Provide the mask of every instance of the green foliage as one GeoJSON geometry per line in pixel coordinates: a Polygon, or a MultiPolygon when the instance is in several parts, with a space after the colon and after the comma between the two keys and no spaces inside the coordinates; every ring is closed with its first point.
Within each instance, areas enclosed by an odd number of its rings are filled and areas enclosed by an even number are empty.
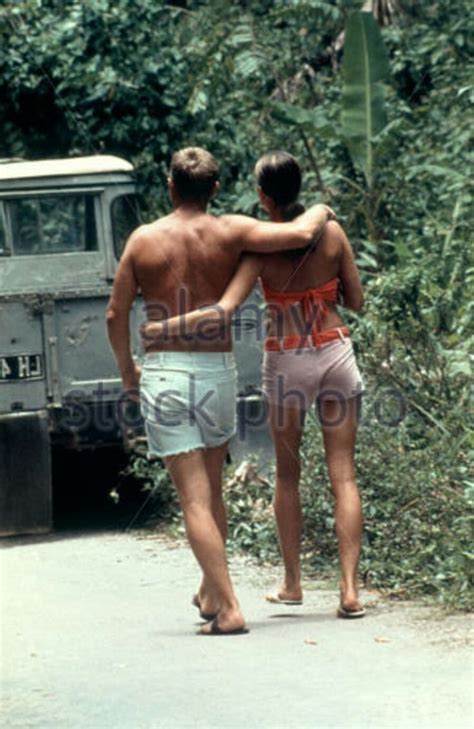
{"type": "Polygon", "coordinates": [[[0,116],[2,120],[1,156],[39,157],[107,152],[119,154],[131,160],[138,167],[138,179],[149,200],[158,197],[166,204],[166,187],[161,163],[168,159],[170,149],[183,144],[181,118],[191,86],[176,82],[178,75],[185,81],[186,63],[178,47],[169,42],[179,27],[179,10],[164,2],[130,3],[126,0],[95,0],[86,3],[76,0],[57,2],[37,0],[2,3],[0,10],[0,116]]]}
{"type": "MultiPolygon", "coordinates": [[[[139,450],[133,453],[127,466],[121,474],[122,479],[131,477],[141,484],[143,491],[149,494],[150,500],[150,505],[145,502],[146,510],[142,507],[147,519],[152,519],[154,523],[162,523],[177,525],[179,521],[179,506],[176,492],[169,476],[161,460],[149,460],[144,450],[139,450]]],[[[117,497],[120,498],[120,492],[117,497]]]]}
{"type": "Polygon", "coordinates": [[[372,13],[364,12],[355,12],[349,18],[346,28],[342,71],[344,80],[342,99],[342,136],[346,140],[353,162],[363,169],[369,188],[374,184],[374,138],[385,128],[387,121],[384,99],[384,83],[389,75],[389,66],[387,54],[379,27],[372,13]]]}
{"type": "MultiPolygon", "coordinates": [[[[372,399],[383,389],[397,387],[408,407],[408,416],[399,429],[383,428],[370,420],[361,429],[359,441],[359,475],[365,501],[367,538],[362,566],[370,582],[401,592],[430,592],[443,601],[466,605],[468,507],[463,491],[472,495],[472,477],[467,473],[469,452],[473,330],[472,182],[472,50],[474,6],[469,0],[423,0],[417,3],[393,2],[381,32],[389,58],[391,82],[385,98],[386,126],[382,114],[365,136],[378,150],[369,184],[347,150],[341,128],[343,33],[350,14],[361,9],[362,1],[346,0],[169,0],[89,0],[5,0],[0,7],[0,157],[19,156],[33,158],[100,152],[117,153],[134,162],[149,216],[168,209],[165,178],[172,151],[193,143],[210,148],[222,162],[222,193],[213,204],[215,211],[257,212],[252,171],[257,156],[271,148],[287,148],[302,161],[305,171],[303,203],[323,198],[334,206],[354,245],[365,288],[365,314],[350,325],[372,399]]],[[[307,518],[307,559],[319,568],[336,556],[331,502],[314,429],[310,429],[303,453],[307,467],[302,490],[307,518]],[[316,477],[322,489],[312,488],[316,477]]],[[[272,489],[261,484],[248,485],[248,490],[233,488],[228,493],[232,541],[267,559],[277,549],[269,509],[272,489]]],[[[157,489],[162,514],[177,513],[168,481],[157,489]]],[[[143,459],[132,466],[150,489],[160,479],[143,459]]],[[[350,26],[345,66],[352,52],[350,26]]],[[[382,56],[376,80],[384,78],[382,56]]]]}
{"type": "Polygon", "coordinates": [[[274,524],[272,503],[273,493],[273,484],[269,481],[260,477],[257,471],[256,462],[245,462],[236,469],[231,468],[227,470],[224,494],[227,510],[229,529],[229,546],[231,550],[243,550],[263,561],[271,561],[278,557],[278,542],[274,524]],[[239,478],[239,474],[243,470],[245,474],[245,478],[239,478]]]}
{"type": "MultiPolygon", "coordinates": [[[[358,482],[362,496],[364,515],[364,538],[360,568],[364,583],[400,597],[427,596],[448,607],[467,610],[474,608],[472,539],[474,521],[472,483],[469,479],[469,460],[472,456],[472,443],[458,439],[455,459],[451,458],[453,443],[449,436],[441,434],[436,427],[420,429],[416,413],[411,413],[399,427],[389,427],[373,414],[379,412],[376,404],[368,402],[359,432],[356,461],[358,482]]],[[[333,503],[323,459],[323,449],[318,425],[314,421],[306,430],[303,450],[304,464],[301,489],[305,523],[305,555],[309,567],[319,575],[337,566],[337,547],[334,530],[333,503]]]]}

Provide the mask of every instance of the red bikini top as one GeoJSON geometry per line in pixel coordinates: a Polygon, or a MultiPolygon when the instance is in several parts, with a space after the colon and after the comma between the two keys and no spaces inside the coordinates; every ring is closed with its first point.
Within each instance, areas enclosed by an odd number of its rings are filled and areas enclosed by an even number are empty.
{"type": "Polygon", "coordinates": [[[286,309],[291,305],[297,303],[301,303],[304,318],[308,322],[312,317],[313,312],[315,308],[315,328],[319,331],[322,321],[327,313],[327,308],[326,303],[336,303],[338,298],[339,278],[334,278],[321,286],[303,291],[277,291],[267,286],[263,280],[261,281],[264,294],[267,303],[272,304],[278,304],[282,309],[286,309]]]}

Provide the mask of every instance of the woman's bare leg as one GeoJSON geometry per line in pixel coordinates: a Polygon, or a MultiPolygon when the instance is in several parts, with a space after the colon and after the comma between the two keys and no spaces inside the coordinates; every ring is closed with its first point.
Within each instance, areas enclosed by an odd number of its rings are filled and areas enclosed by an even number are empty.
{"type": "Polygon", "coordinates": [[[299,453],[304,417],[298,408],[284,408],[274,405],[270,405],[270,423],[276,458],[276,483],[274,499],[274,509],[278,531],[280,545],[285,571],[283,583],[278,595],[279,599],[302,600],[300,557],[302,525],[302,516],[299,493],[300,463],[299,453]]]}
{"type": "Polygon", "coordinates": [[[357,610],[361,607],[358,598],[357,571],[360,554],[363,520],[360,497],[355,478],[354,451],[359,412],[357,398],[355,397],[343,402],[327,401],[320,404],[320,415],[329,477],[335,498],[335,508],[336,530],[338,540],[341,571],[341,605],[348,610],[357,610]]]}

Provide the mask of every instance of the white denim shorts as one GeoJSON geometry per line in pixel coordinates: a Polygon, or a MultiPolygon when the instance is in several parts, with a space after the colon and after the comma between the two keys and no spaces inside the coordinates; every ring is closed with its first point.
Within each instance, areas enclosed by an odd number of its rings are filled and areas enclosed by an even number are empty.
{"type": "Polygon", "coordinates": [[[234,356],[231,352],[157,352],[144,355],[140,384],[140,401],[148,442],[148,453],[164,457],[202,448],[216,447],[228,441],[236,432],[236,412],[237,378],[234,356]]]}

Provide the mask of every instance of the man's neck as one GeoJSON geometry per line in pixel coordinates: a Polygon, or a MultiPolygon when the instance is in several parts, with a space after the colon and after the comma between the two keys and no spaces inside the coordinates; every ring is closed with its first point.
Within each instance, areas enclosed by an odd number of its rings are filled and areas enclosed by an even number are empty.
{"type": "Polygon", "coordinates": [[[175,201],[173,205],[174,213],[181,215],[184,217],[192,217],[192,216],[205,214],[207,211],[207,203],[202,203],[195,201],[175,201]]]}

